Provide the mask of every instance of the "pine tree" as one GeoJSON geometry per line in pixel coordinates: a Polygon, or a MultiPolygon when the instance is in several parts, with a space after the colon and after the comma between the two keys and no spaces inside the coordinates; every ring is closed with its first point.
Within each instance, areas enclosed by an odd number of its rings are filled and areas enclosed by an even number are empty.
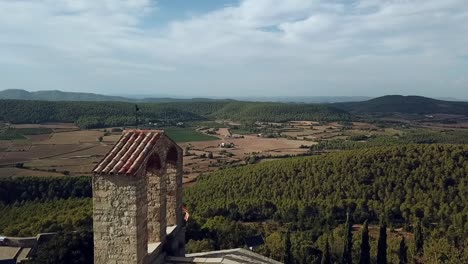
{"type": "Polygon", "coordinates": [[[377,254],[377,263],[380,264],[387,264],[387,240],[386,227],[386,223],[384,222],[382,222],[380,226],[379,235],[378,245],[377,254]]]}
{"type": "Polygon", "coordinates": [[[291,247],[290,233],[289,229],[286,233],[285,242],[285,249],[284,260],[285,264],[293,264],[294,260],[293,259],[291,247]]]}
{"type": "Polygon", "coordinates": [[[405,238],[403,236],[400,242],[399,251],[398,253],[399,257],[399,264],[408,264],[407,251],[407,247],[405,242],[405,238]]]}
{"type": "Polygon", "coordinates": [[[352,264],[352,225],[350,221],[350,217],[348,212],[347,215],[347,219],[345,225],[344,242],[344,246],[342,258],[342,263],[345,264],[352,264]]]}
{"type": "Polygon", "coordinates": [[[363,226],[362,233],[361,248],[359,264],[369,264],[371,263],[370,258],[370,248],[369,239],[368,224],[367,220],[366,220],[363,226]]]}
{"type": "Polygon", "coordinates": [[[327,238],[325,247],[323,253],[322,257],[321,264],[331,264],[330,248],[329,241],[328,243],[328,238],[327,238]]]}
{"type": "Polygon", "coordinates": [[[423,254],[424,240],[424,238],[422,224],[421,220],[419,220],[416,226],[414,235],[415,239],[415,250],[416,254],[421,255],[423,254]]]}

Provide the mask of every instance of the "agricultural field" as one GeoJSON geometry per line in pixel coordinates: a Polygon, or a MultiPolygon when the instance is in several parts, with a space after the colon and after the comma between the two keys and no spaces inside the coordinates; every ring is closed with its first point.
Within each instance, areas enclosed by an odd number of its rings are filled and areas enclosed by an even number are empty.
{"type": "Polygon", "coordinates": [[[55,133],[48,139],[43,141],[37,142],[37,144],[50,145],[70,145],[79,144],[94,143],[98,141],[100,136],[104,136],[104,132],[96,130],[79,130],[81,131],[63,132],[55,133]]]}
{"type": "Polygon", "coordinates": [[[194,181],[199,174],[204,173],[228,166],[245,165],[250,157],[273,158],[281,156],[291,156],[307,154],[308,149],[303,146],[315,144],[314,142],[299,140],[290,140],[286,138],[262,138],[255,135],[246,135],[242,138],[228,138],[223,140],[207,141],[189,142],[181,143],[180,146],[185,150],[184,163],[184,177],[185,182],[189,182],[194,181]],[[229,147],[222,147],[223,143],[229,147]]]}
{"type": "MultiPolygon", "coordinates": [[[[0,177],[17,176],[30,176],[85,175],[89,175],[96,163],[111,149],[114,144],[121,136],[120,132],[112,133],[105,129],[85,130],[81,130],[70,124],[55,124],[35,125],[25,124],[23,125],[15,125],[12,130],[21,132],[18,137],[13,137],[6,140],[0,140],[0,177]]],[[[220,138],[189,128],[167,128],[165,130],[171,138],[177,142],[211,142],[220,138]]]]}
{"type": "MultiPolygon", "coordinates": [[[[35,125],[26,124],[22,125],[15,125],[12,129],[22,132],[22,139],[0,140],[0,177],[10,176],[61,175],[88,175],[97,162],[106,154],[120,137],[121,133],[109,133],[110,129],[79,130],[71,124],[55,124],[35,125]]],[[[228,166],[236,166],[244,164],[249,157],[256,156],[265,158],[270,157],[302,155],[306,154],[308,149],[303,147],[314,143],[310,141],[293,140],[286,138],[271,138],[261,137],[254,133],[232,134],[230,125],[221,123],[215,122],[202,122],[190,127],[184,128],[177,127],[163,128],[167,134],[187,151],[184,158],[185,166],[185,182],[194,181],[201,172],[206,172],[228,166]],[[232,147],[224,148],[219,146],[223,143],[230,143],[232,147]]],[[[236,122],[231,125],[238,125],[236,122]]]]}
{"type": "MultiPolygon", "coordinates": [[[[417,133],[431,133],[436,136],[438,131],[447,130],[446,125],[420,123],[412,126],[399,124],[385,125],[361,122],[330,122],[296,121],[280,123],[257,122],[246,125],[238,122],[222,121],[202,121],[187,124],[187,127],[175,127],[161,128],[177,143],[184,149],[184,184],[194,183],[199,175],[224,168],[295,156],[316,155],[324,151],[335,150],[336,146],[348,148],[371,141],[381,145],[384,140],[399,138],[417,133]]],[[[10,126],[10,129],[22,137],[0,141],[0,177],[10,176],[63,175],[89,175],[93,167],[112,147],[121,136],[121,132],[113,132],[109,129],[80,130],[72,124],[50,124],[36,125],[27,124],[10,126]]],[[[455,131],[466,131],[462,128],[451,127],[455,131]]],[[[454,138],[460,138],[464,134],[456,134],[454,138]]],[[[3,125],[2,132],[7,128],[3,125]]]]}
{"type": "Polygon", "coordinates": [[[100,142],[99,139],[106,132],[90,130],[78,131],[73,124],[55,124],[35,125],[27,124],[10,126],[8,129],[23,137],[20,139],[0,140],[0,177],[17,176],[30,176],[85,175],[89,173],[95,162],[101,158],[110,148],[114,142],[100,142]]]}
{"type": "Polygon", "coordinates": [[[42,124],[12,124],[11,127],[20,129],[23,128],[44,128],[55,129],[53,130],[59,129],[63,130],[66,129],[73,130],[77,130],[79,129],[75,124],[71,123],[46,123],[42,124]]]}

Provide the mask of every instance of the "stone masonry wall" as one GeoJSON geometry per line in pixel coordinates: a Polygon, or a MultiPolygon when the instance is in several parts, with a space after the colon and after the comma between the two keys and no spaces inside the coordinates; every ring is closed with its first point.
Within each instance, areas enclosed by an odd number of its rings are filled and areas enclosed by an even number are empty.
{"type": "Polygon", "coordinates": [[[147,253],[147,244],[146,217],[147,211],[145,186],[146,182],[144,177],[112,176],[95,176],[93,179],[93,220],[95,256],[95,263],[126,264],[142,263],[147,253]]]}

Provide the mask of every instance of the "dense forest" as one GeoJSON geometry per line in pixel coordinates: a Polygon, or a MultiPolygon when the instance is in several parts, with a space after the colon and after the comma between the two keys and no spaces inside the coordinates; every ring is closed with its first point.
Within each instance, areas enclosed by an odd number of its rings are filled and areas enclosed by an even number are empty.
{"type": "MultiPolygon", "coordinates": [[[[138,104],[138,117],[141,123],[164,121],[197,121],[209,118],[217,118],[244,121],[264,121],[279,122],[291,120],[316,120],[323,121],[348,120],[350,116],[346,112],[326,105],[308,104],[269,103],[222,101],[200,101],[195,102],[151,103],[144,103],[138,104]]],[[[113,126],[126,126],[135,124],[135,104],[122,102],[59,102],[16,100],[0,100],[0,120],[13,123],[73,122],[81,128],[93,128],[113,126]]]]}
{"type": "MultiPolygon", "coordinates": [[[[351,119],[350,113],[364,115],[375,113],[384,113],[431,114],[435,113],[468,115],[468,103],[443,101],[424,97],[394,95],[396,96],[385,96],[361,102],[325,104],[283,103],[253,102],[245,102],[230,100],[217,100],[201,99],[166,101],[156,100],[155,102],[137,101],[139,110],[138,115],[140,123],[157,122],[176,122],[199,121],[209,119],[225,119],[250,122],[260,121],[269,122],[282,122],[296,120],[334,121],[347,121],[351,119]]],[[[89,101],[47,101],[25,100],[0,100],[0,121],[15,123],[73,122],[81,128],[96,128],[114,126],[129,126],[135,124],[135,102],[117,102],[118,98],[114,98],[108,101],[101,102],[89,101]]]]}
{"type": "Polygon", "coordinates": [[[14,178],[0,178],[0,205],[9,205],[18,204],[31,201],[47,201],[52,200],[73,198],[92,197],[91,177],[24,177],[16,177],[14,178]]]}
{"type": "Polygon", "coordinates": [[[0,210],[2,213],[0,217],[0,234],[10,236],[35,236],[39,233],[44,232],[72,232],[79,229],[92,231],[92,202],[90,198],[70,198],[66,199],[50,200],[42,202],[25,202],[8,206],[0,205],[0,210]]]}
{"type": "Polygon", "coordinates": [[[369,136],[363,135],[357,135],[349,137],[349,139],[341,139],[321,140],[316,144],[311,146],[311,151],[336,150],[349,150],[354,149],[387,146],[410,144],[432,144],[436,143],[443,144],[468,144],[468,131],[458,130],[436,131],[426,131],[419,129],[407,130],[403,134],[389,135],[373,135],[369,136]]]}
{"type": "Polygon", "coordinates": [[[41,245],[30,263],[93,263],[92,211],[92,203],[91,198],[92,194],[91,177],[16,177],[14,178],[0,178],[0,234],[8,236],[35,236],[39,233],[48,232],[55,232],[59,234],[48,242],[41,245]]]}
{"type": "MultiPolygon", "coordinates": [[[[446,244],[446,249],[427,248],[427,254],[443,254],[453,262],[461,258],[468,261],[463,249],[467,244],[468,230],[467,222],[468,212],[467,204],[468,190],[466,179],[468,171],[468,147],[461,145],[439,145],[431,144],[382,147],[332,153],[316,157],[289,159],[218,171],[200,178],[195,186],[186,190],[185,200],[192,215],[188,237],[193,239],[188,245],[197,249],[201,247],[221,248],[242,245],[242,235],[260,232],[266,237],[266,245],[262,252],[281,260],[285,258],[284,251],[275,254],[275,247],[285,244],[277,241],[284,238],[285,229],[291,232],[293,263],[309,263],[303,261],[305,254],[299,245],[310,245],[312,250],[322,249],[323,237],[328,236],[345,221],[346,213],[350,212],[354,223],[362,223],[366,220],[373,224],[383,221],[393,228],[403,227],[410,232],[420,219],[428,233],[426,245],[446,244]]],[[[389,254],[390,259],[397,257],[389,254]]]]}
{"type": "Polygon", "coordinates": [[[295,120],[311,120],[324,121],[347,120],[350,118],[349,114],[344,111],[325,105],[315,104],[294,104],[272,103],[262,103],[240,102],[227,104],[213,114],[214,117],[224,119],[228,119],[246,121],[280,122],[295,120]]]}
{"type": "Polygon", "coordinates": [[[38,233],[43,232],[72,231],[79,229],[92,230],[92,209],[91,200],[92,194],[91,177],[16,177],[14,178],[0,178],[0,210],[2,213],[0,216],[0,234],[14,236],[34,236],[38,233]]]}
{"type": "MultiPolygon", "coordinates": [[[[135,124],[135,105],[130,103],[116,102],[58,102],[36,101],[0,100],[0,119],[12,123],[32,123],[55,122],[73,122],[81,128],[91,128],[109,126],[122,126],[135,124]]],[[[182,107],[177,107],[171,104],[140,104],[139,118],[142,120],[159,120],[157,119],[186,121],[203,120],[204,118],[196,113],[190,112],[182,107]]]]}
{"type": "MultiPolygon", "coordinates": [[[[187,251],[192,252],[245,246],[244,238],[255,235],[262,235],[266,243],[255,250],[260,253],[287,263],[320,263],[326,255],[329,262],[342,261],[343,255],[352,260],[345,263],[357,263],[366,247],[368,257],[373,264],[384,255],[390,263],[397,263],[402,256],[419,263],[462,263],[468,261],[468,255],[464,248],[468,247],[467,204],[468,190],[466,176],[468,172],[468,146],[443,144],[411,144],[409,145],[385,146],[329,153],[320,156],[286,159],[222,170],[200,177],[196,185],[185,190],[184,201],[191,214],[187,227],[187,251]],[[370,225],[365,228],[353,227],[366,222],[370,225]]],[[[61,235],[44,246],[44,254],[37,255],[34,263],[47,263],[47,255],[59,263],[91,263],[92,259],[92,211],[90,178],[84,177],[28,178],[8,178],[0,180],[0,235],[30,236],[42,232],[58,231],[61,235]],[[77,252],[86,259],[81,262],[77,252]]]]}

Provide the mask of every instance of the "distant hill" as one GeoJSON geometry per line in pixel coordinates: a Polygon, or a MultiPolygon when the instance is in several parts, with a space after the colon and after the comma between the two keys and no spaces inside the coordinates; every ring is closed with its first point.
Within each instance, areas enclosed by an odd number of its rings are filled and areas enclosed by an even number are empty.
{"type": "Polygon", "coordinates": [[[203,98],[189,98],[191,99],[185,98],[176,98],[165,97],[161,98],[150,98],[138,99],[132,100],[137,102],[158,103],[165,103],[186,102],[225,102],[234,101],[236,100],[228,99],[223,99],[203,98]]]}
{"type": "Polygon", "coordinates": [[[450,101],[445,101],[419,96],[388,95],[361,102],[334,103],[333,106],[354,113],[396,113],[419,114],[432,114],[436,113],[445,114],[455,114],[468,115],[468,102],[450,101]]]}
{"type": "Polygon", "coordinates": [[[359,102],[368,100],[373,97],[359,96],[275,96],[269,97],[263,96],[261,97],[236,97],[236,99],[243,101],[269,102],[283,102],[306,103],[329,103],[350,102],[359,102]]]}
{"type": "Polygon", "coordinates": [[[315,103],[326,103],[349,102],[356,102],[368,100],[371,98],[369,97],[357,96],[291,96],[283,97],[279,96],[273,97],[236,97],[235,99],[213,98],[175,98],[164,95],[165,96],[155,96],[136,97],[121,95],[123,96],[113,96],[91,93],[71,92],[67,92],[56,90],[50,90],[31,92],[19,89],[10,89],[6,90],[0,91],[0,99],[27,100],[54,101],[110,101],[133,102],[152,102],[159,103],[182,102],[201,102],[224,101],[235,101],[272,102],[315,103]]]}
{"type": "Polygon", "coordinates": [[[92,93],[69,92],[65,92],[57,90],[51,90],[31,92],[25,90],[17,89],[9,89],[0,91],[0,99],[23,100],[53,101],[95,101],[102,102],[106,101],[113,102],[153,102],[158,103],[181,102],[190,102],[195,101],[199,102],[212,101],[219,101],[225,99],[194,98],[192,99],[168,98],[170,97],[156,98],[148,98],[140,99],[130,98],[119,96],[111,96],[92,93]]]}
{"type": "Polygon", "coordinates": [[[16,89],[7,89],[9,90],[0,91],[0,99],[30,100],[58,101],[131,101],[133,100],[124,97],[114,96],[107,96],[98,94],[90,93],[84,93],[66,92],[55,90],[45,91],[29,92],[24,90],[16,89]]]}
{"type": "Polygon", "coordinates": [[[0,91],[0,99],[13,100],[44,101],[104,102],[152,103],[223,103],[224,109],[215,109],[221,111],[209,111],[209,113],[201,113],[197,112],[199,105],[195,104],[196,108],[189,109],[199,114],[206,115],[214,114],[218,117],[225,118],[254,119],[260,121],[278,121],[291,120],[291,113],[295,114],[293,119],[304,118],[310,118],[329,114],[336,117],[337,114],[346,117],[341,119],[347,119],[347,112],[356,114],[371,113],[395,113],[418,114],[455,114],[468,115],[468,102],[456,101],[449,101],[418,96],[389,95],[371,99],[359,96],[351,97],[312,96],[296,97],[241,97],[242,101],[230,99],[200,98],[177,98],[165,97],[131,98],[120,96],[112,96],[90,93],[66,92],[55,90],[30,92],[25,90],[15,89],[0,91]],[[328,103],[327,108],[318,103],[328,103]]]}

